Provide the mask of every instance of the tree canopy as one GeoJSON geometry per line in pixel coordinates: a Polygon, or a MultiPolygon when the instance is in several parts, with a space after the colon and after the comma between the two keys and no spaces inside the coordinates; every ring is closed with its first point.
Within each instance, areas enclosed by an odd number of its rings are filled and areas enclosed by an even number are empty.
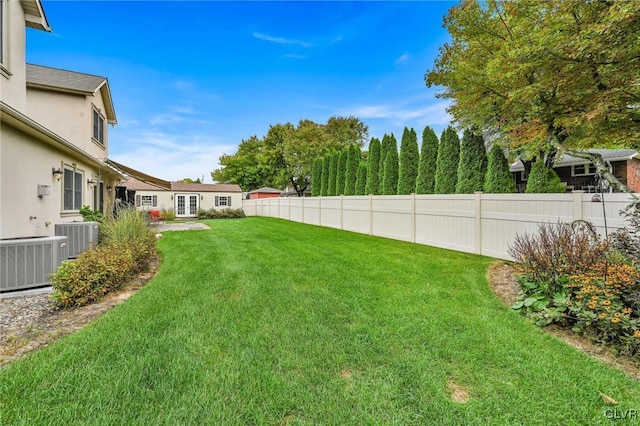
{"type": "Polygon", "coordinates": [[[427,125],[423,131],[422,140],[418,170],[418,174],[416,180],[416,193],[421,194],[430,194],[434,193],[435,185],[436,163],[438,147],[438,139],[434,131],[427,125]]]}
{"type": "Polygon", "coordinates": [[[300,120],[296,126],[290,123],[272,125],[265,136],[260,139],[256,136],[242,141],[236,153],[231,155],[225,154],[220,157],[219,162],[222,167],[213,171],[211,175],[214,180],[223,183],[237,183],[246,191],[266,186],[283,188],[292,185],[298,194],[302,195],[310,183],[313,164],[316,159],[334,150],[339,150],[351,144],[361,147],[368,138],[368,127],[358,117],[349,117],[330,117],[326,124],[319,124],[309,120],[300,120]]]}
{"type": "MultiPolygon", "coordinates": [[[[428,86],[444,86],[438,96],[452,101],[449,111],[457,122],[465,127],[474,125],[484,129],[498,129],[509,149],[525,159],[535,159],[542,152],[574,153],[588,148],[621,146],[637,148],[640,142],[640,1],[535,0],[502,1],[488,0],[484,2],[465,1],[451,9],[444,22],[453,40],[443,46],[432,70],[427,72],[425,79],[428,86]]],[[[604,162],[596,155],[588,155],[607,178],[604,162]]]]}
{"type": "Polygon", "coordinates": [[[439,142],[436,163],[435,189],[433,193],[440,194],[451,194],[455,193],[457,180],[457,174],[459,159],[460,142],[457,134],[451,126],[443,131],[439,142]]]}
{"type": "Polygon", "coordinates": [[[397,193],[400,194],[410,194],[415,191],[416,185],[416,180],[418,173],[419,154],[416,131],[413,128],[409,129],[405,126],[401,141],[399,161],[399,173],[397,193]]]}
{"type": "Polygon", "coordinates": [[[483,137],[469,130],[465,130],[460,146],[460,155],[457,173],[456,193],[460,194],[471,193],[483,190],[488,161],[483,137]]]}

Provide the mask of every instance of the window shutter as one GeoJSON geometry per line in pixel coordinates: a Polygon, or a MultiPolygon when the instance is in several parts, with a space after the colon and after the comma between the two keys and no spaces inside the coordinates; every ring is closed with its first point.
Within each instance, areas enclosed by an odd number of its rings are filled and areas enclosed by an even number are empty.
{"type": "Polygon", "coordinates": [[[135,203],[136,207],[140,207],[141,203],[141,197],[140,195],[136,195],[135,198],[135,203]]]}
{"type": "Polygon", "coordinates": [[[228,198],[228,202],[227,204],[230,208],[231,204],[231,196],[226,197],[228,198]]]}
{"type": "Polygon", "coordinates": [[[152,205],[153,207],[157,207],[157,195],[153,195],[152,198],[152,205]]]}
{"type": "Polygon", "coordinates": [[[219,206],[219,196],[216,195],[215,198],[215,206],[219,206]]]}

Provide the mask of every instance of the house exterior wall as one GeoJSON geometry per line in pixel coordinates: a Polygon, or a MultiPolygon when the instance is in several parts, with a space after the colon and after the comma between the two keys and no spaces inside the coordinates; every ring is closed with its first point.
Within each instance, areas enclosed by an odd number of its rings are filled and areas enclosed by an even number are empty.
{"type": "Polygon", "coordinates": [[[108,128],[105,117],[104,134],[104,146],[93,139],[93,106],[105,113],[104,102],[99,90],[96,96],[89,96],[64,93],[32,88],[27,88],[27,115],[89,154],[94,157],[103,159],[107,157],[108,145],[108,128]],[[55,108],[50,107],[55,104],[55,108]]]}
{"type": "Polygon", "coordinates": [[[632,191],[636,192],[640,192],[640,160],[636,159],[631,159],[626,161],[626,179],[627,185],[632,191]]]}
{"type": "Polygon", "coordinates": [[[70,166],[75,164],[78,171],[82,173],[82,205],[87,205],[95,209],[93,193],[93,186],[88,184],[86,180],[101,177],[105,187],[104,198],[105,212],[114,204],[114,190],[107,190],[106,186],[115,187],[115,174],[108,175],[84,160],[75,157],[13,127],[3,123],[0,163],[0,239],[39,236],[54,236],[54,224],[83,220],[77,211],[63,211],[63,179],[58,180],[52,173],[52,168],[64,168],[65,164],[70,166]],[[38,185],[49,185],[49,195],[38,196],[38,185]]]}
{"type": "Polygon", "coordinates": [[[5,103],[17,110],[24,113],[26,108],[26,68],[25,64],[26,40],[25,15],[20,1],[5,1],[0,3],[5,7],[4,11],[6,15],[4,40],[4,62],[0,67],[0,99],[5,103]]]}
{"type": "Polygon", "coordinates": [[[154,209],[165,210],[173,210],[173,201],[171,198],[171,191],[154,191],[136,190],[135,193],[136,197],[139,196],[157,196],[157,207],[142,206],[138,206],[137,209],[143,211],[154,209]]]}

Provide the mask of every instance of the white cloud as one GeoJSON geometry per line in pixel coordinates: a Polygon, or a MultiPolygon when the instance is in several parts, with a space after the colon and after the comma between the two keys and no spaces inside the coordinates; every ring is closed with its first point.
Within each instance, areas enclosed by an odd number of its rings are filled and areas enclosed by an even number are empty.
{"type": "Polygon", "coordinates": [[[405,52],[405,53],[397,58],[394,63],[397,65],[403,63],[407,62],[409,60],[410,56],[408,52],[405,52]]]}
{"type": "Polygon", "coordinates": [[[450,122],[451,116],[445,111],[449,104],[446,100],[429,105],[410,106],[406,105],[389,105],[385,104],[377,105],[364,105],[341,109],[339,115],[354,115],[363,119],[388,119],[398,123],[419,119],[425,119],[429,123],[436,125],[440,124],[445,125],[450,122]]]}
{"type": "Polygon", "coordinates": [[[204,177],[206,183],[212,183],[210,172],[219,167],[218,161],[221,154],[234,152],[237,148],[236,146],[218,144],[215,138],[208,135],[174,135],[161,132],[148,131],[129,135],[121,137],[122,145],[128,147],[127,152],[109,155],[111,159],[150,175],[167,180],[176,180],[188,177],[194,179],[204,177]]]}
{"type": "Polygon", "coordinates": [[[303,41],[281,37],[276,37],[260,33],[254,32],[253,35],[255,38],[271,42],[280,44],[295,45],[299,45],[307,48],[313,46],[313,44],[303,41]]]}

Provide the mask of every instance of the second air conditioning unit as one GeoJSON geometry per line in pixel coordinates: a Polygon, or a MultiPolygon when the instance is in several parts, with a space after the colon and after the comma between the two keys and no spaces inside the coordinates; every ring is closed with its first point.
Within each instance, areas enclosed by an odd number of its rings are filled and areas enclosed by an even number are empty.
{"type": "Polygon", "coordinates": [[[60,236],[66,236],[68,239],[68,252],[69,258],[77,258],[81,253],[98,243],[98,222],[72,222],[70,223],[55,224],[55,235],[60,236]]]}

